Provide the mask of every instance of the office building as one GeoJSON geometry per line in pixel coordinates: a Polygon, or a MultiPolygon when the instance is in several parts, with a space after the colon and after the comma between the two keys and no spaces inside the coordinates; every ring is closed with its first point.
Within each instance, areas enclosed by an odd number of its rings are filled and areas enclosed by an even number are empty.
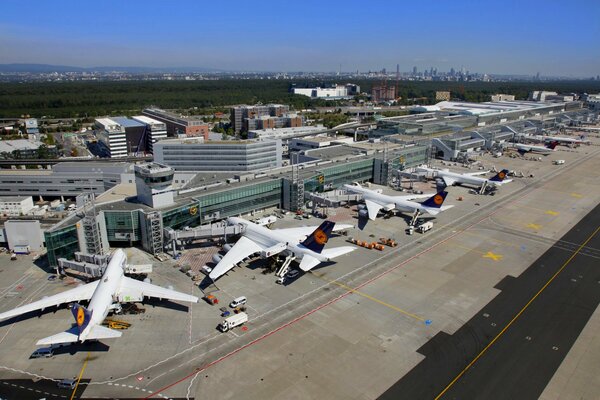
{"type": "Polygon", "coordinates": [[[451,93],[448,91],[436,91],[435,98],[436,101],[449,101],[451,97],[451,93]]]}
{"type": "Polygon", "coordinates": [[[280,116],[265,116],[246,118],[243,119],[243,130],[247,132],[253,130],[284,128],[291,128],[303,126],[303,118],[296,114],[287,114],[280,116]]]}
{"type": "Polygon", "coordinates": [[[95,120],[95,131],[101,147],[99,156],[110,158],[126,157],[128,154],[128,146],[125,127],[110,118],[100,118],[95,120]]]}
{"type": "Polygon", "coordinates": [[[257,128],[254,126],[258,126],[264,122],[258,122],[258,119],[262,119],[264,117],[282,117],[289,112],[289,106],[278,104],[268,104],[266,105],[256,105],[252,106],[244,105],[237,106],[230,109],[230,120],[231,126],[235,133],[238,133],[244,130],[249,130],[245,128],[249,125],[254,127],[250,129],[263,129],[275,127],[275,120],[270,120],[267,118],[264,124],[265,128],[257,128]],[[244,121],[250,119],[255,120],[250,123],[244,121]]]}
{"type": "Polygon", "coordinates": [[[170,137],[177,137],[181,136],[192,137],[202,137],[206,140],[208,140],[209,130],[208,124],[198,117],[190,116],[185,116],[173,113],[157,108],[148,108],[143,110],[143,115],[153,118],[166,124],[167,135],[170,137]]]}
{"type": "Polygon", "coordinates": [[[0,215],[5,216],[16,216],[25,215],[31,211],[34,207],[33,200],[31,196],[0,196],[0,215]]]}
{"type": "Polygon", "coordinates": [[[316,98],[328,100],[335,100],[350,99],[354,96],[360,93],[360,86],[355,84],[348,83],[344,85],[334,84],[321,87],[311,87],[307,88],[297,87],[293,87],[291,91],[295,94],[302,95],[312,98],[316,98]]]}
{"type": "Polygon", "coordinates": [[[491,100],[492,102],[509,101],[515,101],[515,97],[514,95],[502,94],[495,94],[491,96],[491,100]]]}
{"type": "Polygon", "coordinates": [[[281,140],[256,140],[234,141],[213,141],[205,142],[200,138],[192,138],[188,139],[170,139],[157,142],[154,147],[154,161],[168,166],[178,171],[214,171],[231,172],[240,171],[249,172],[281,167],[282,163],[282,149],[281,140]]]}
{"type": "Polygon", "coordinates": [[[23,139],[17,139],[13,140],[0,140],[0,159],[35,159],[40,158],[49,159],[58,157],[58,149],[53,145],[46,145],[38,141],[23,139]]]}
{"type": "Polygon", "coordinates": [[[166,124],[156,119],[141,115],[142,116],[133,116],[132,119],[141,123],[146,126],[146,148],[148,153],[153,153],[153,144],[160,140],[167,138],[167,131],[166,124]]]}
{"type": "Polygon", "coordinates": [[[371,92],[371,101],[377,103],[387,101],[392,101],[396,99],[396,93],[395,86],[389,86],[385,85],[383,86],[373,86],[371,92]]]}

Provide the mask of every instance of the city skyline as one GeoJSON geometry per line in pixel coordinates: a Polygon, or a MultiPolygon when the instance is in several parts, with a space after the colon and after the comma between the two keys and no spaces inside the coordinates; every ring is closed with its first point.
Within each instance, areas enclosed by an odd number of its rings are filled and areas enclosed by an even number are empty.
{"type": "Polygon", "coordinates": [[[458,70],[464,65],[469,71],[492,74],[558,76],[579,78],[597,76],[600,70],[600,55],[596,43],[600,35],[600,24],[594,16],[600,11],[600,4],[588,0],[565,4],[550,4],[542,1],[520,2],[485,2],[457,1],[450,3],[417,3],[408,5],[391,3],[328,2],[304,1],[301,8],[286,4],[259,2],[249,8],[246,3],[233,1],[226,10],[215,4],[200,4],[190,1],[179,2],[176,7],[157,1],[122,3],[107,0],[100,5],[63,1],[59,6],[35,0],[24,13],[21,3],[10,0],[3,3],[4,17],[0,23],[0,55],[3,63],[23,63],[65,65],[81,67],[117,66],[133,66],[166,68],[189,67],[233,71],[378,71],[385,67],[392,74],[398,63],[402,72],[411,71],[415,65],[419,71],[433,67],[440,71],[458,70]]]}

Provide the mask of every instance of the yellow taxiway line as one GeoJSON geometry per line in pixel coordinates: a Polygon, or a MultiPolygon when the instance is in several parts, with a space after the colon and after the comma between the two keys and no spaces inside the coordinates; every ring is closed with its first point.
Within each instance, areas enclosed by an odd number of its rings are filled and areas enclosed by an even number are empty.
{"type": "Polygon", "coordinates": [[[326,278],[322,275],[318,275],[313,272],[310,272],[315,276],[325,281],[336,285],[353,293],[368,299],[393,310],[422,322],[426,322],[426,319],[395,306],[385,302],[365,293],[359,291],[349,286],[335,280],[331,280],[326,278]]]}
{"type": "Polygon", "coordinates": [[[565,262],[559,269],[542,287],[521,309],[511,320],[483,349],[455,378],[436,396],[434,400],[438,400],[463,376],[485,353],[513,324],[524,312],[531,304],[570,263],[575,257],[587,244],[600,230],[599,226],[578,248],[565,262]]]}

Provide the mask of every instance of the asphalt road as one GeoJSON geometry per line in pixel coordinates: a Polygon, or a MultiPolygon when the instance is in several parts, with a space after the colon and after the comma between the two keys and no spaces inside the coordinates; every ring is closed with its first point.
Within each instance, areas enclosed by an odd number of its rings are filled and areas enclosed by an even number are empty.
{"type": "Polygon", "coordinates": [[[383,394],[379,399],[537,399],[541,394],[571,348],[600,302],[600,271],[598,267],[598,252],[590,249],[600,249],[600,204],[560,240],[579,244],[579,246],[553,246],[517,278],[506,277],[496,287],[503,291],[453,335],[439,333],[418,351],[427,357],[383,394]],[[579,247],[588,240],[586,247],[579,247]],[[539,291],[539,295],[530,302],[539,291]]]}

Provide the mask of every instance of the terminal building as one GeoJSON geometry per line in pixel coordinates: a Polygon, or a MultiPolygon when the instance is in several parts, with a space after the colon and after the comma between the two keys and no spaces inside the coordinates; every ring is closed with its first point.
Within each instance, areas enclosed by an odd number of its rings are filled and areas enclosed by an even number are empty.
{"type": "Polygon", "coordinates": [[[270,208],[281,208],[293,211],[305,207],[309,192],[320,192],[339,187],[345,183],[372,180],[385,184],[395,168],[403,168],[424,163],[427,159],[427,146],[410,145],[405,147],[399,146],[395,152],[385,152],[382,147],[377,150],[367,151],[347,146],[336,154],[332,152],[321,159],[315,156],[299,167],[286,167],[263,173],[247,173],[230,180],[232,174],[200,173],[180,189],[168,184],[171,174],[165,165],[152,166],[144,165],[136,168],[135,184],[123,183],[110,191],[125,194],[117,201],[113,195],[105,202],[99,197],[94,206],[95,216],[88,216],[87,223],[82,217],[86,212],[75,213],[44,232],[50,266],[58,266],[58,258],[72,258],[76,251],[88,252],[97,243],[106,243],[100,246],[138,245],[153,254],[160,254],[171,239],[170,232],[212,223],[231,216],[243,215],[270,208]],[[169,194],[164,202],[162,196],[167,193],[173,194],[172,203],[169,194]],[[133,196],[126,186],[133,187],[133,196]]]}
{"type": "Polygon", "coordinates": [[[53,165],[50,170],[0,170],[0,196],[33,196],[54,198],[59,197],[74,197],[83,192],[92,192],[96,194],[104,193],[123,180],[123,176],[132,176],[132,166],[127,163],[93,162],[86,163],[80,162],[64,162],[53,165]]]}
{"type": "Polygon", "coordinates": [[[205,171],[242,172],[256,171],[282,167],[282,149],[281,140],[210,141],[206,142],[201,138],[191,138],[189,139],[174,139],[162,140],[154,145],[154,160],[158,163],[164,164],[178,171],[188,171],[201,172],[205,171]]]}
{"type": "Polygon", "coordinates": [[[166,125],[167,135],[170,137],[177,137],[181,136],[190,137],[202,137],[206,140],[208,140],[209,132],[209,125],[201,119],[197,117],[180,115],[157,108],[145,108],[142,113],[146,116],[162,122],[166,125]]]}
{"type": "MultiPolygon", "coordinates": [[[[380,184],[392,184],[396,171],[427,163],[432,156],[432,148],[427,137],[405,140],[390,134],[388,137],[361,142],[334,144],[299,151],[297,161],[294,165],[270,168],[260,172],[250,169],[238,172],[230,170],[191,173],[178,171],[163,160],[157,163],[128,166],[120,176],[120,180],[94,199],[79,201],[77,210],[45,230],[44,234],[49,264],[56,267],[60,258],[72,258],[77,251],[101,255],[111,246],[140,246],[151,254],[158,255],[177,242],[177,238],[190,230],[202,229],[231,216],[249,215],[257,211],[273,208],[279,208],[294,211],[307,207],[311,194],[335,189],[346,183],[370,181],[380,184]],[[178,174],[184,176],[182,184],[178,174]]],[[[516,121],[496,126],[477,127],[476,131],[456,132],[454,137],[442,137],[463,150],[487,148],[509,138],[516,133],[535,132],[548,124],[556,126],[585,118],[584,112],[578,110],[562,114],[556,113],[550,118],[516,121]]],[[[243,148],[235,147],[245,143],[232,141],[225,144],[233,146],[226,149],[216,147],[214,151],[241,151],[241,159],[254,154],[252,147],[243,148]]],[[[181,157],[185,141],[175,141],[175,152],[181,157]]],[[[156,142],[155,147],[167,146],[170,140],[156,142]]],[[[246,146],[251,146],[262,141],[252,141],[246,146]]],[[[87,189],[79,184],[79,193],[87,189]]],[[[471,115],[457,115],[466,118],[475,118],[471,115]]],[[[47,171],[30,171],[38,173],[47,171]]]]}

